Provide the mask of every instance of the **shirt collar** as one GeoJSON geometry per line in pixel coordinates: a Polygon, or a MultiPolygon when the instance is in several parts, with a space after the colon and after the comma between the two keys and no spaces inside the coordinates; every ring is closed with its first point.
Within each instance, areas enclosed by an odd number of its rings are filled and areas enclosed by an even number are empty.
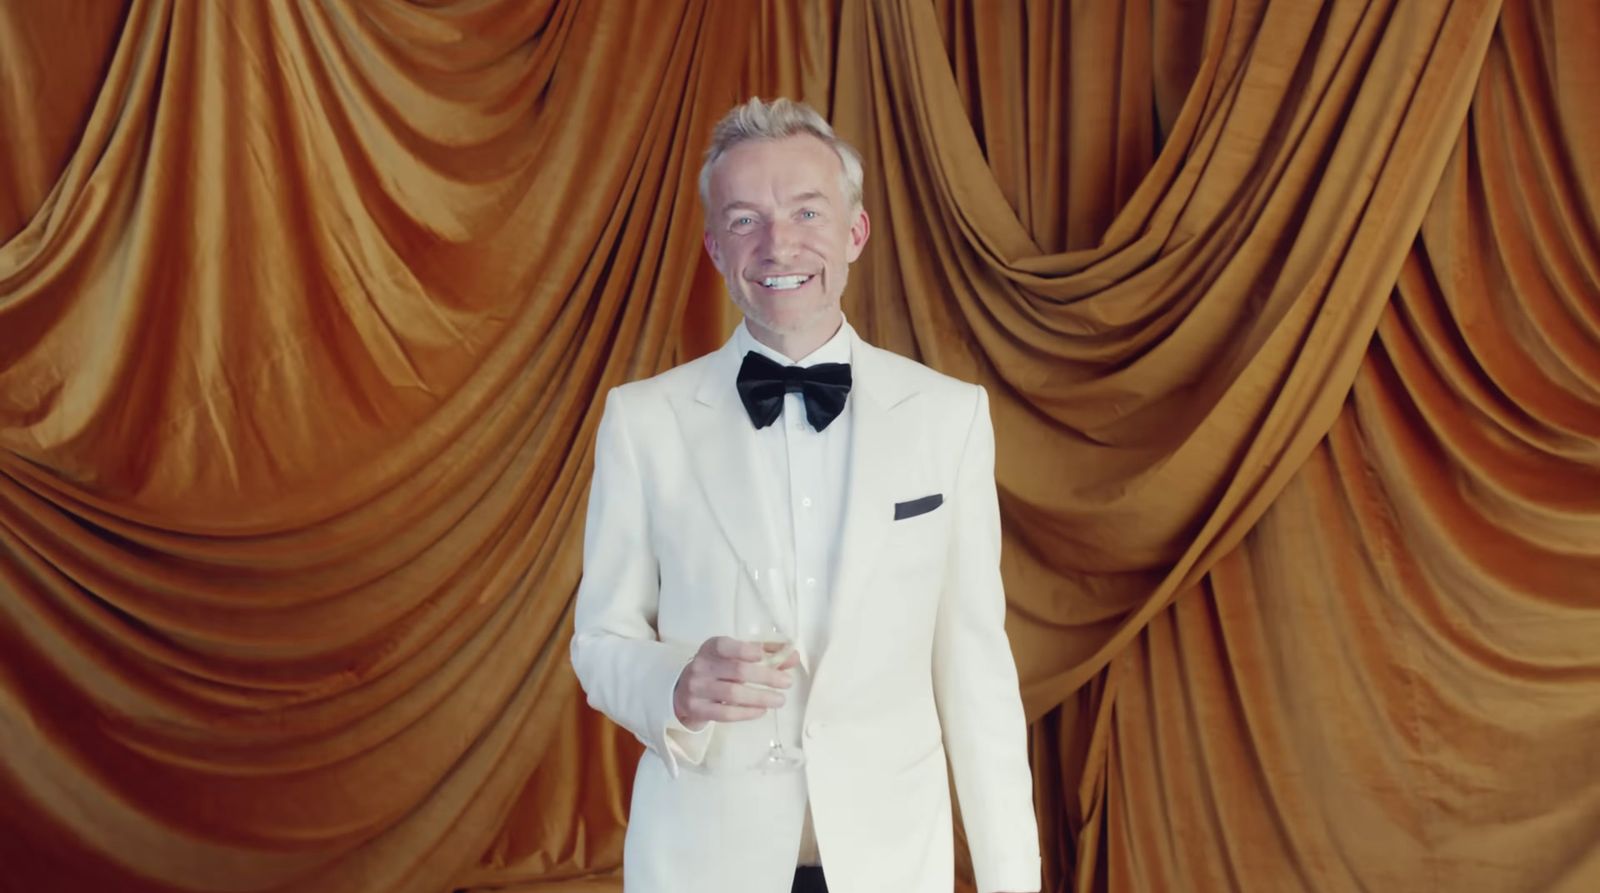
{"type": "Polygon", "coordinates": [[[847,319],[841,318],[840,328],[830,339],[807,356],[796,361],[761,343],[749,332],[747,320],[736,328],[735,336],[738,353],[741,357],[749,351],[754,351],[784,366],[795,365],[806,367],[823,363],[849,363],[851,359],[851,347],[853,331],[847,319]]]}

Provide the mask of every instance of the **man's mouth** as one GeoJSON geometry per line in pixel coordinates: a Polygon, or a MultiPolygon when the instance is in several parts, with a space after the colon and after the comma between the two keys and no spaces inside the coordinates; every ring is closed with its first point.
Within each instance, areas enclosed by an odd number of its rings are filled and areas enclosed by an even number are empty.
{"type": "Polygon", "coordinates": [[[757,281],[765,288],[779,291],[796,289],[810,281],[816,274],[791,274],[793,275],[771,276],[764,277],[757,281]]]}

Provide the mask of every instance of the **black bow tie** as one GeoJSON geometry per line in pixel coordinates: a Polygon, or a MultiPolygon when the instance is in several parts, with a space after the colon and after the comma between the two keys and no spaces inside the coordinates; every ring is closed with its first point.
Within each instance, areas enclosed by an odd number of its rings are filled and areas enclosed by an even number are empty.
{"type": "Polygon", "coordinates": [[[752,350],[746,354],[737,377],[737,390],[752,422],[758,430],[772,424],[781,415],[785,393],[798,392],[803,394],[808,422],[819,432],[828,427],[844,408],[852,384],[851,367],[844,363],[824,363],[806,367],[794,365],[784,366],[752,350]]]}

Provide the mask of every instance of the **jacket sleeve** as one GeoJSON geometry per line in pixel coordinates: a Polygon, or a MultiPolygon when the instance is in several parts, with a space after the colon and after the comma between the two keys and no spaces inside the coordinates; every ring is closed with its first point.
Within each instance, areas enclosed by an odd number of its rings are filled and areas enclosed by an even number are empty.
{"type": "Polygon", "coordinates": [[[971,423],[957,474],[953,544],[938,614],[934,646],[934,689],[945,743],[980,891],[1039,891],[1041,868],[1032,779],[1027,757],[1026,727],[1015,663],[1005,629],[1006,605],[1000,573],[1000,522],[994,474],[994,439],[986,391],[977,387],[971,423]]]}
{"type": "Polygon", "coordinates": [[[673,688],[696,651],[691,647],[659,641],[656,624],[659,592],[659,568],[652,542],[644,481],[628,429],[626,393],[616,388],[609,393],[598,431],[584,538],[583,573],[576,600],[571,662],[590,705],[629,731],[665,762],[669,772],[676,777],[680,761],[694,764],[704,756],[708,732],[690,733],[677,723],[672,708],[673,688]]]}

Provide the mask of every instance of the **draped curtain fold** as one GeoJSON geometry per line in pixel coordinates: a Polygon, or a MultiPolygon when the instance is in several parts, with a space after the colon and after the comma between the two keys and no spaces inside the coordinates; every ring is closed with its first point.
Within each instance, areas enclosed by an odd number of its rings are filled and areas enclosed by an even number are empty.
{"type": "Polygon", "coordinates": [[[1600,9],[1562,0],[1129,0],[1101,3],[868,0],[658,3],[498,0],[459,4],[33,0],[0,12],[0,889],[172,891],[615,889],[636,743],[585,706],[565,661],[593,430],[606,389],[709,351],[738,319],[701,251],[695,176],[714,119],[746,95],[792,95],[815,104],[864,153],[874,239],[853,275],[845,310],[868,339],[990,388],[996,425],[1011,630],[1025,692],[1049,889],[1582,890],[1600,883],[1600,784],[1588,744],[1600,730],[1600,129],[1591,107],[1600,77],[1600,9]]]}

